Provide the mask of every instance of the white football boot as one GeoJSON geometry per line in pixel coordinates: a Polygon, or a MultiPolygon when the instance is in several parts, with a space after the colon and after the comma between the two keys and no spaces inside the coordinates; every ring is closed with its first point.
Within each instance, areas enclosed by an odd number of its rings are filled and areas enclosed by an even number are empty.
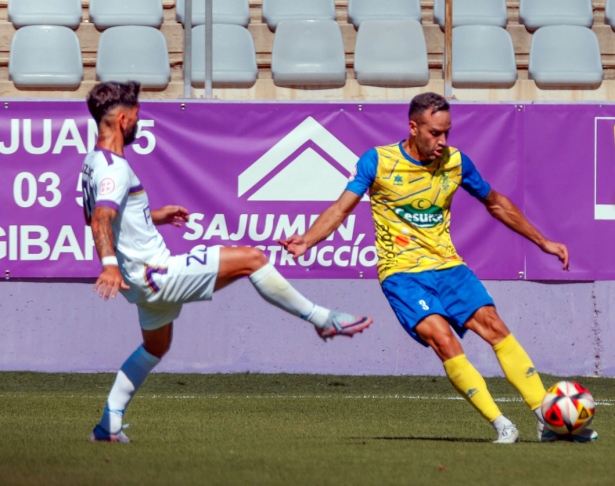
{"type": "Polygon", "coordinates": [[[519,433],[514,424],[511,424],[504,427],[498,431],[498,439],[493,442],[496,444],[511,444],[519,442],[519,433]]]}

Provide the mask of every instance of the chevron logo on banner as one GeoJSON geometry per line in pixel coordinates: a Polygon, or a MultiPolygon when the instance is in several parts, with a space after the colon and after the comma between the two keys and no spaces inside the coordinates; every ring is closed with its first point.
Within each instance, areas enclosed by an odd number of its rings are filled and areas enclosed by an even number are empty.
{"type": "Polygon", "coordinates": [[[238,197],[242,197],[251,192],[247,199],[251,201],[333,201],[337,200],[346,186],[350,173],[354,170],[358,157],[330,132],[313,118],[308,117],[238,176],[238,197]],[[331,163],[332,159],[339,167],[331,163]]]}

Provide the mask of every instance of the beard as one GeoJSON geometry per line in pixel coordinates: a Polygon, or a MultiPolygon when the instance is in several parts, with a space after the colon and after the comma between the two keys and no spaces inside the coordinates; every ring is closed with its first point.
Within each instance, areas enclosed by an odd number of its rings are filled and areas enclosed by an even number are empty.
{"type": "Polygon", "coordinates": [[[124,145],[126,146],[132,144],[135,140],[138,127],[136,122],[133,127],[128,131],[124,132],[123,137],[124,145]]]}

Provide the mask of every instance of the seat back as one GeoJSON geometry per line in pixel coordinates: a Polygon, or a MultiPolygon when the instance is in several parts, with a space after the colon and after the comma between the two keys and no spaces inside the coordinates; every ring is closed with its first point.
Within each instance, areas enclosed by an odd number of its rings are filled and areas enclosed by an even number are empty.
{"type": "MultiPolygon", "coordinates": [[[[508,20],[506,0],[455,0],[453,3],[453,26],[469,25],[473,24],[488,25],[494,25],[502,27],[506,26],[508,20]]],[[[441,28],[444,28],[445,22],[445,0],[434,0],[434,22],[439,24],[441,28]]]]}
{"type": "Polygon", "coordinates": [[[336,20],[335,5],[334,0],[263,0],[262,5],[262,10],[263,20],[266,22],[270,29],[275,30],[280,22],[284,20],[336,20]]]}
{"type": "Polygon", "coordinates": [[[534,30],[544,26],[555,25],[578,25],[586,27],[591,27],[593,23],[593,10],[591,0],[520,0],[519,9],[519,21],[523,24],[530,30],[534,30]]]}
{"type": "Polygon", "coordinates": [[[90,0],[89,9],[90,20],[100,29],[116,26],[131,25],[142,25],[154,27],[160,27],[163,21],[163,7],[162,0],[90,0]]]}
{"type": "Polygon", "coordinates": [[[504,28],[492,25],[462,25],[453,29],[452,72],[453,85],[457,87],[484,87],[491,86],[510,87],[517,81],[517,75],[514,48],[511,36],[504,28]]]}
{"type": "Polygon", "coordinates": [[[35,25],[21,28],[13,36],[9,60],[9,75],[17,87],[64,88],[75,88],[79,86],[83,77],[83,69],[79,39],[74,31],[64,26],[35,25]]]}
{"type": "Polygon", "coordinates": [[[429,73],[426,43],[421,24],[415,20],[364,20],[360,25],[357,35],[354,65],[357,81],[364,85],[389,86],[425,86],[429,80],[429,73]]]}
{"type": "Polygon", "coordinates": [[[13,23],[15,27],[21,27],[29,25],[60,25],[72,28],[77,28],[82,20],[82,9],[81,0],[10,0],[8,4],[8,19],[13,23]]]}
{"type": "Polygon", "coordinates": [[[344,85],[346,80],[346,72],[344,46],[339,25],[334,20],[283,20],[278,25],[274,39],[272,54],[272,71],[274,83],[279,86],[317,86],[340,87],[344,85]]]}
{"type": "Polygon", "coordinates": [[[107,29],[100,36],[96,69],[98,79],[103,82],[110,81],[124,82],[132,80],[138,81],[145,87],[162,89],[166,87],[170,80],[170,67],[167,43],[163,34],[156,28],[144,26],[120,26],[107,29]]]}
{"type": "Polygon", "coordinates": [[[421,22],[422,16],[420,0],[380,0],[376,2],[372,0],[348,0],[348,20],[358,29],[363,20],[414,20],[421,22]]]}
{"type": "MultiPolygon", "coordinates": [[[[234,87],[248,87],[254,85],[258,74],[258,70],[253,39],[248,30],[241,26],[229,24],[213,24],[213,51],[212,55],[213,67],[213,85],[226,85],[234,87]]],[[[193,28],[192,35],[192,85],[203,85],[205,81],[205,25],[198,25],[193,28]]]]}
{"type": "MultiPolygon", "coordinates": [[[[245,27],[248,26],[250,19],[250,11],[249,0],[212,0],[213,22],[216,23],[237,24],[245,27]]],[[[205,0],[192,0],[192,26],[205,24],[205,0]]],[[[183,24],[185,23],[185,0],[176,0],[176,17],[177,21],[183,24]]]]}
{"type": "Polygon", "coordinates": [[[598,85],[602,82],[603,76],[600,48],[596,34],[589,28],[571,25],[555,25],[540,28],[534,33],[530,49],[529,75],[538,85],[553,86],[576,86],[593,87],[598,85]]]}

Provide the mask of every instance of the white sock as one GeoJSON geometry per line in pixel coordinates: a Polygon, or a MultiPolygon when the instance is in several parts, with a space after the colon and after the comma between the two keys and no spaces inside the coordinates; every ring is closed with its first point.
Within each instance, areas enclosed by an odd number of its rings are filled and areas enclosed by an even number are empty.
{"type": "Polygon", "coordinates": [[[492,425],[495,429],[498,432],[504,429],[505,427],[513,425],[511,421],[502,414],[502,415],[498,416],[494,421],[493,419],[492,425]]]}
{"type": "Polygon", "coordinates": [[[145,350],[141,345],[123,364],[110,391],[100,424],[105,430],[112,434],[116,434],[120,432],[122,428],[122,419],[125,411],[132,398],[153,368],[160,362],[160,359],[152,355],[145,350]]]}
{"type": "Polygon", "coordinates": [[[292,314],[310,322],[318,327],[324,327],[327,321],[329,314],[329,310],[313,303],[307,299],[295,289],[289,283],[277,270],[270,262],[266,264],[248,277],[260,295],[268,302],[292,314]]]}
{"type": "Polygon", "coordinates": [[[533,410],[533,411],[535,414],[538,421],[543,424],[545,423],[544,420],[543,413],[542,415],[541,407],[539,407],[533,410]]]}

